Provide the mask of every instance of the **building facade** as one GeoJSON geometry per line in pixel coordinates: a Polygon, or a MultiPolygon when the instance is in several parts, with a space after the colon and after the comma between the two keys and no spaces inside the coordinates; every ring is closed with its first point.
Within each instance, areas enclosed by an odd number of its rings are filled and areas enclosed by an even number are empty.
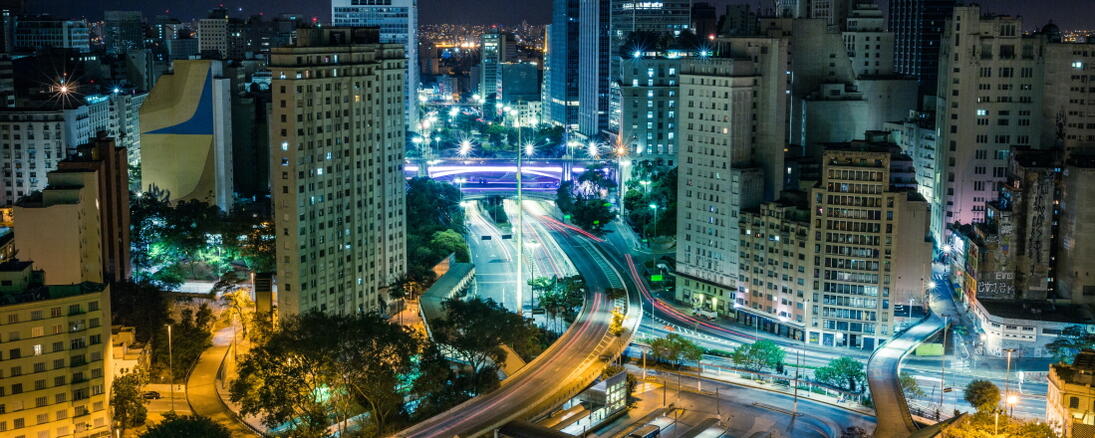
{"type": "Polygon", "coordinates": [[[1085,350],[1078,353],[1072,364],[1060,363],[1050,365],[1048,375],[1048,385],[1046,399],[1046,421],[1057,433],[1066,438],[1078,438],[1095,435],[1095,395],[1092,390],[1095,385],[1095,351],[1085,350]]]}
{"type": "Polygon", "coordinates": [[[577,114],[578,120],[578,132],[587,137],[596,137],[608,126],[609,94],[609,71],[611,57],[610,40],[610,0],[581,0],[579,24],[579,42],[578,85],[579,89],[577,114]]]}
{"type": "Polygon", "coordinates": [[[67,20],[59,19],[48,16],[24,16],[15,20],[14,49],[30,51],[48,48],[62,48],[73,49],[82,53],[90,52],[90,31],[87,22],[83,20],[67,20]]]}
{"type": "Polygon", "coordinates": [[[1040,138],[1043,81],[1044,39],[1036,36],[1023,36],[1021,18],[1004,16],[982,17],[980,6],[963,6],[954,8],[953,16],[947,22],[942,40],[936,108],[939,150],[943,153],[943,188],[946,210],[936,213],[943,215],[941,223],[973,223],[985,220],[984,203],[994,198],[995,185],[1006,180],[1010,146],[1037,146],[1040,138]]]}
{"type": "Polygon", "coordinates": [[[543,100],[544,110],[552,124],[573,128],[577,128],[577,119],[579,84],[579,50],[580,44],[579,19],[581,0],[553,0],[552,22],[550,26],[549,44],[546,59],[545,80],[547,95],[543,100]]]}
{"type": "Polygon", "coordinates": [[[214,60],[181,60],[173,63],[174,71],[161,77],[140,108],[141,141],[140,145],[141,189],[147,191],[154,187],[167,193],[172,201],[197,199],[230,211],[233,200],[231,109],[231,80],[223,75],[223,62],[214,60]]]}
{"type": "Polygon", "coordinates": [[[106,49],[108,53],[118,54],[145,47],[145,34],[141,13],[137,11],[104,11],[104,23],[103,30],[106,49]]]}
{"type": "Polygon", "coordinates": [[[407,63],[405,75],[405,115],[407,126],[415,126],[419,117],[416,110],[417,100],[417,91],[420,81],[417,62],[418,56],[418,15],[417,0],[382,0],[374,1],[352,0],[332,0],[332,25],[342,27],[357,27],[372,26],[379,27],[381,42],[403,44],[405,57],[411,61],[407,63]]]}
{"type": "Polygon", "coordinates": [[[680,88],[681,58],[640,58],[621,60],[620,67],[620,136],[630,148],[628,156],[632,161],[652,161],[669,166],[677,166],[678,127],[678,119],[681,109],[678,104],[680,88]]]}
{"type": "Polygon", "coordinates": [[[359,28],[302,29],[294,46],[272,49],[270,69],[272,73],[271,184],[277,234],[278,301],[282,316],[314,311],[342,314],[383,310],[381,292],[406,270],[404,187],[402,168],[405,137],[403,111],[406,61],[402,44],[380,44],[376,30],[359,28]]]}
{"type": "Polygon", "coordinates": [[[109,288],[102,284],[89,282],[63,285],[44,285],[40,272],[33,272],[30,261],[11,261],[0,264],[0,321],[5,333],[3,337],[5,376],[0,394],[0,434],[7,436],[110,436],[112,432],[109,398],[113,376],[111,372],[111,324],[109,288]]]}
{"type": "Polygon", "coordinates": [[[957,0],[890,0],[888,6],[888,28],[894,35],[894,69],[897,73],[916,78],[923,93],[935,94],[938,75],[940,46],[944,27],[947,20],[951,18],[957,0]]]}

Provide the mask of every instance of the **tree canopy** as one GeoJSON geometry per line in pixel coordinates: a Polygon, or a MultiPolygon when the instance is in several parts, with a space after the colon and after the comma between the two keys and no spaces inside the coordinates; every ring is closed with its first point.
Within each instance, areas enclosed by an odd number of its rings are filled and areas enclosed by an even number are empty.
{"type": "Polygon", "coordinates": [[[253,348],[239,366],[238,378],[231,385],[231,400],[240,404],[242,415],[258,415],[266,426],[276,427],[293,420],[296,432],[301,436],[323,436],[329,424],[352,417],[359,408],[369,412],[369,423],[361,426],[382,434],[390,429],[389,419],[403,413],[404,390],[400,389],[414,369],[413,359],[421,353],[424,347],[423,341],[410,329],[392,323],[377,314],[358,314],[343,316],[310,313],[286,318],[279,330],[271,335],[266,343],[253,348]]]}
{"type": "Polygon", "coordinates": [[[769,368],[775,369],[781,366],[784,361],[785,353],[778,345],[771,341],[767,340],[758,340],[753,343],[740,345],[732,352],[731,358],[734,363],[747,369],[755,371],[762,371],[769,368]]]}
{"type": "Polygon", "coordinates": [[[616,184],[601,167],[590,166],[574,181],[563,181],[556,192],[556,204],[563,213],[571,216],[572,221],[578,226],[598,235],[602,235],[606,226],[615,218],[616,213],[607,199],[609,192],[616,188],[616,184]]]}
{"type": "Polygon", "coordinates": [[[1065,328],[1059,336],[1053,341],[1046,345],[1046,349],[1054,358],[1058,362],[1072,363],[1076,356],[1081,350],[1086,349],[1095,348],[1095,334],[1089,332],[1082,326],[1074,325],[1065,328]]]}
{"type": "Polygon", "coordinates": [[[206,417],[194,415],[180,416],[173,413],[166,413],[162,422],[151,427],[139,436],[143,438],[189,438],[193,437],[214,438],[231,438],[231,433],[227,428],[206,417]]]}
{"type": "Polygon", "coordinates": [[[994,384],[987,380],[974,380],[967,385],[964,392],[964,399],[980,411],[990,411],[996,408],[1001,399],[1001,394],[999,388],[994,384]]]}
{"type": "Polygon", "coordinates": [[[828,384],[852,392],[858,392],[864,390],[866,379],[866,374],[864,370],[864,364],[858,360],[848,357],[842,357],[831,360],[826,366],[818,368],[814,371],[814,377],[817,382],[828,384]]]}
{"type": "Polygon", "coordinates": [[[660,362],[668,362],[680,367],[684,361],[697,361],[701,359],[703,350],[692,341],[675,333],[671,333],[664,337],[651,339],[647,342],[650,346],[651,350],[651,356],[656,360],[660,362]]]}

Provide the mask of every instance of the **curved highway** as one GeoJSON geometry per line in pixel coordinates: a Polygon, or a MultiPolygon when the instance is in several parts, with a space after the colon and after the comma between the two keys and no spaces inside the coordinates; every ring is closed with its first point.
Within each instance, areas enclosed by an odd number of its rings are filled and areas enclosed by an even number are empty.
{"type": "Polygon", "coordinates": [[[587,289],[584,305],[576,320],[560,339],[526,366],[503,382],[497,390],[474,398],[447,411],[400,432],[394,436],[408,438],[484,436],[512,420],[533,418],[547,412],[556,405],[580,392],[600,375],[606,365],[623,351],[641,320],[641,308],[630,304],[624,326],[628,329],[620,337],[608,335],[613,308],[624,303],[609,300],[604,289],[623,282],[603,259],[603,255],[591,245],[588,238],[571,229],[545,219],[543,223],[570,258],[586,281],[587,289]]]}
{"type": "Polygon", "coordinates": [[[902,359],[921,343],[943,329],[944,320],[933,313],[921,322],[909,328],[874,352],[868,363],[867,370],[868,383],[876,412],[877,427],[874,432],[875,437],[894,438],[907,437],[918,429],[911,416],[905,396],[898,377],[902,359]]]}

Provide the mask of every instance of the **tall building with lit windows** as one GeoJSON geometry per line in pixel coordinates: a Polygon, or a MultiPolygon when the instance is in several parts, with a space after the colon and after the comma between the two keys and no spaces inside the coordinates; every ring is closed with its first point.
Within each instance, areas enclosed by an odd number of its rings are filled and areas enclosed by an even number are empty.
{"type": "Polygon", "coordinates": [[[418,60],[418,15],[417,0],[331,0],[332,14],[332,25],[339,27],[378,27],[380,31],[380,42],[402,44],[405,56],[409,61],[404,75],[406,83],[404,87],[406,97],[405,102],[406,121],[409,127],[417,123],[416,96],[420,78],[418,60]]]}
{"type": "Polygon", "coordinates": [[[271,49],[272,96],[270,172],[277,241],[278,304],[283,316],[310,311],[344,314],[358,312],[383,311],[381,292],[405,271],[405,220],[402,163],[404,155],[404,75],[407,60],[401,44],[381,44],[376,28],[342,28],[300,29],[295,45],[271,49]]]}
{"type": "Polygon", "coordinates": [[[542,100],[544,107],[545,119],[556,125],[567,127],[577,127],[579,81],[579,22],[580,0],[553,0],[552,22],[549,27],[548,46],[545,62],[545,87],[546,98],[542,100]]]}
{"type": "Polygon", "coordinates": [[[868,141],[857,141],[846,144],[829,145],[824,152],[820,182],[810,191],[811,255],[814,259],[813,292],[806,341],[810,343],[870,350],[877,348],[895,333],[894,307],[898,304],[924,305],[930,279],[931,242],[929,238],[929,206],[916,190],[915,172],[912,160],[895,145],[868,141]]]}
{"type": "Polygon", "coordinates": [[[109,287],[101,283],[85,282],[73,284],[51,285],[43,281],[43,272],[34,270],[30,261],[11,260],[0,264],[0,326],[3,330],[3,377],[0,384],[0,435],[7,437],[26,437],[111,436],[111,417],[109,413],[109,397],[113,376],[111,372],[111,325],[109,287]]]}
{"type": "MultiPolygon", "coordinates": [[[[1012,146],[1040,146],[1043,102],[1045,39],[1042,35],[1024,35],[1022,18],[1007,16],[983,16],[980,6],[962,6],[955,8],[944,29],[941,49],[936,108],[939,150],[942,154],[942,184],[938,186],[945,208],[936,213],[944,216],[936,223],[951,224],[958,222],[964,224],[983,222],[985,213],[984,203],[995,198],[997,184],[1006,181],[1009,152],[1012,146]]],[[[935,230],[938,238],[943,230],[935,230]]]]}

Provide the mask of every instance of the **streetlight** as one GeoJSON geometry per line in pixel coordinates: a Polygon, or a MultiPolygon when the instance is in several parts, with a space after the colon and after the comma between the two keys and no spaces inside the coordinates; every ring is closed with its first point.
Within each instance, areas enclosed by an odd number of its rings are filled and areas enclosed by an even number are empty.
{"type": "Polygon", "coordinates": [[[172,329],[172,324],[167,324],[169,354],[170,386],[170,392],[171,402],[170,400],[171,411],[174,412],[175,386],[175,375],[173,365],[172,329]]]}
{"type": "Polygon", "coordinates": [[[529,143],[525,145],[525,155],[530,156],[534,155],[535,149],[534,145],[530,143],[529,143]]]}
{"type": "Polygon", "coordinates": [[[467,157],[470,153],[472,149],[472,143],[469,139],[460,140],[458,154],[462,157],[467,157]]]}
{"type": "Polygon", "coordinates": [[[590,141],[588,145],[587,154],[592,158],[599,158],[599,144],[595,141],[590,141]]]}
{"type": "Polygon", "coordinates": [[[1005,402],[1008,407],[1010,411],[1009,416],[1014,416],[1014,406],[1018,403],[1019,399],[1018,395],[1014,394],[1015,393],[1011,393],[1007,395],[1005,402]]]}

